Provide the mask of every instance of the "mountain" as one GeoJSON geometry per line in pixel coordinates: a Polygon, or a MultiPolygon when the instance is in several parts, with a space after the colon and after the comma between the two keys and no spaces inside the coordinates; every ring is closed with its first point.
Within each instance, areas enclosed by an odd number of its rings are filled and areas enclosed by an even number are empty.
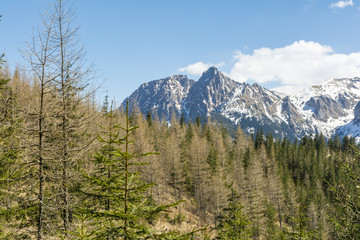
{"type": "Polygon", "coordinates": [[[233,94],[234,90],[241,86],[241,84],[227,77],[215,68],[211,66],[207,71],[203,73],[200,79],[196,82],[194,84],[189,91],[188,96],[184,100],[182,106],[182,112],[184,112],[187,120],[194,120],[198,116],[206,116],[210,113],[215,112],[219,112],[223,106],[231,96],[233,94]]]}
{"type": "Polygon", "coordinates": [[[322,133],[325,137],[330,137],[335,134],[338,134],[344,136],[345,131],[341,131],[340,129],[351,122],[355,118],[354,111],[356,106],[360,100],[360,78],[345,78],[341,79],[335,79],[329,80],[320,85],[312,86],[297,93],[290,97],[292,101],[299,111],[304,119],[312,123],[311,130],[315,133],[322,133]]]}
{"type": "Polygon", "coordinates": [[[181,104],[184,98],[187,98],[190,88],[194,85],[195,81],[183,75],[174,75],[163,79],[156,80],[143,84],[127,98],[126,98],[122,104],[122,106],[125,106],[126,102],[129,101],[129,109],[132,110],[136,106],[141,112],[145,114],[149,111],[156,115],[159,119],[163,119],[170,120],[171,116],[173,113],[177,116],[180,116],[181,111],[181,104]]]}
{"type": "Polygon", "coordinates": [[[305,135],[322,133],[326,137],[330,137],[335,134],[344,135],[360,136],[360,89],[360,78],[334,79],[327,81],[320,85],[313,86],[292,95],[281,94],[267,89],[257,84],[239,83],[227,77],[216,68],[210,67],[196,82],[183,75],[177,75],[143,84],[123,102],[122,107],[129,99],[131,109],[136,105],[144,115],[149,111],[168,122],[172,116],[180,117],[182,114],[186,120],[192,121],[199,117],[203,119],[209,117],[233,129],[240,125],[244,131],[250,134],[261,128],[266,132],[270,132],[276,137],[300,138],[305,135]]]}

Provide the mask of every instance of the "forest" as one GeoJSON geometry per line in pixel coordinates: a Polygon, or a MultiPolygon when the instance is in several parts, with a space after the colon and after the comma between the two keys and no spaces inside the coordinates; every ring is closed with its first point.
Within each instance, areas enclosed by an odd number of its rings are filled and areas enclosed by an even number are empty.
{"type": "Polygon", "coordinates": [[[246,135],[239,126],[235,134],[229,134],[224,126],[209,119],[205,121],[187,122],[174,115],[169,123],[152,117],[151,113],[144,115],[138,110],[121,109],[107,97],[99,104],[94,99],[95,90],[90,89],[89,84],[94,77],[91,65],[86,64],[85,50],[79,45],[76,33],[78,28],[72,25],[73,13],[59,0],[54,5],[53,9],[44,13],[42,26],[31,40],[23,54],[28,63],[26,70],[19,65],[12,73],[1,55],[0,89],[0,239],[233,239],[360,239],[360,156],[355,139],[350,137],[326,139],[321,135],[307,136],[292,142],[285,138],[278,139],[258,128],[255,135],[246,135]]]}

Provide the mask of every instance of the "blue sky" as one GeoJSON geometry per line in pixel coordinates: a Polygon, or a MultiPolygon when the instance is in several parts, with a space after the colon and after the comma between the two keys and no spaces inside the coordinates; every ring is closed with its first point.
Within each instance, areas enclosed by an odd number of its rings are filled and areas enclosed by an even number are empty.
{"type": "MultiPolygon", "coordinates": [[[[319,83],[331,78],[360,76],[360,0],[280,0],[276,1],[260,0],[247,1],[243,0],[119,0],[75,0],[74,5],[77,16],[76,21],[81,27],[79,32],[81,41],[87,50],[88,61],[95,63],[100,82],[106,80],[99,92],[100,97],[107,93],[119,103],[139,87],[142,83],[176,74],[185,74],[196,80],[207,67],[214,65],[229,76],[238,81],[257,82],[266,87],[285,92],[292,92],[310,85],[319,83]]],[[[3,16],[0,25],[0,51],[5,52],[9,66],[13,69],[16,64],[26,65],[17,49],[25,49],[25,42],[30,41],[34,30],[40,23],[39,11],[50,4],[53,0],[0,0],[0,12],[3,16]]]]}

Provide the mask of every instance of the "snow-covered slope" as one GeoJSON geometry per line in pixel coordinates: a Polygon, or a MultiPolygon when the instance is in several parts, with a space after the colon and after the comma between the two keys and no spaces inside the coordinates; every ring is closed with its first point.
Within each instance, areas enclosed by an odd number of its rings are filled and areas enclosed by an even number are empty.
{"type": "Polygon", "coordinates": [[[312,132],[323,133],[326,137],[330,137],[335,133],[336,129],[349,123],[354,119],[354,109],[356,105],[360,100],[360,78],[346,78],[342,79],[335,79],[329,80],[320,85],[313,86],[299,92],[290,97],[290,98],[301,114],[303,118],[312,123],[312,132]]]}
{"type": "Polygon", "coordinates": [[[360,102],[358,102],[354,109],[354,116],[353,120],[346,124],[337,128],[335,134],[341,136],[350,136],[355,137],[357,142],[360,142],[360,102]]]}

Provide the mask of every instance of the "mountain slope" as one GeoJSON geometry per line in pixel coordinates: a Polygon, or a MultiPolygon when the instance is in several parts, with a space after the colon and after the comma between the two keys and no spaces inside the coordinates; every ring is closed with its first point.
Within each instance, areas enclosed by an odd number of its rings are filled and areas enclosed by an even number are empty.
{"type": "Polygon", "coordinates": [[[304,119],[308,120],[313,126],[313,132],[323,133],[327,137],[331,137],[336,131],[336,129],[349,123],[354,119],[354,109],[356,105],[360,100],[360,78],[345,78],[343,79],[335,79],[329,80],[320,85],[313,86],[303,90],[296,94],[290,97],[292,101],[299,111],[304,119]]]}
{"type": "Polygon", "coordinates": [[[345,125],[341,126],[337,128],[335,134],[341,136],[352,136],[356,138],[356,142],[360,142],[360,102],[358,102],[354,109],[354,119],[350,122],[345,125]]]}
{"type": "Polygon", "coordinates": [[[129,107],[131,111],[134,107],[134,106],[138,107],[141,112],[145,114],[149,111],[157,115],[160,119],[164,118],[169,120],[173,112],[176,116],[180,116],[181,110],[181,104],[183,99],[187,96],[189,91],[191,87],[195,81],[183,75],[174,75],[163,79],[156,80],[143,84],[127,98],[126,98],[122,104],[124,107],[127,101],[129,101],[129,107]]]}

